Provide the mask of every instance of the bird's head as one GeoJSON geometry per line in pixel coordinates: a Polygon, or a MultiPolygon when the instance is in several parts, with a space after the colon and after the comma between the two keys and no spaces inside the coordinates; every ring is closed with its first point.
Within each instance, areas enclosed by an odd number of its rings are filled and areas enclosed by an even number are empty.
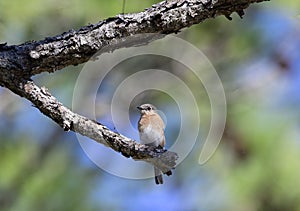
{"type": "Polygon", "coordinates": [[[150,114],[156,112],[156,107],[151,104],[143,104],[137,107],[139,110],[141,114],[150,114]]]}

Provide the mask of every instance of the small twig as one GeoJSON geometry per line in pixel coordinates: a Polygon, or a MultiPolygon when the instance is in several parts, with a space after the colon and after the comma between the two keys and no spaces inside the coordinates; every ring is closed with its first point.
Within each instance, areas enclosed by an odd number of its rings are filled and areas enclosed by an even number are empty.
{"type": "Polygon", "coordinates": [[[126,0],[123,0],[122,9],[122,14],[126,13],[125,12],[125,6],[126,0]]]}

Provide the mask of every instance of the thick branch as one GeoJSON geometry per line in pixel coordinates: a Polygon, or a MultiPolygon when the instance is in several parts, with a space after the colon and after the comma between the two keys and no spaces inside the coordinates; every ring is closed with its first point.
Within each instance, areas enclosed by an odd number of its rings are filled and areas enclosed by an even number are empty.
{"type": "MultiPolygon", "coordinates": [[[[90,57],[99,51],[104,52],[109,52],[119,48],[134,45],[129,40],[124,38],[139,34],[145,34],[144,40],[140,40],[140,43],[146,43],[159,38],[158,34],[164,34],[177,33],[182,29],[201,22],[209,18],[213,18],[219,15],[225,15],[229,20],[231,13],[236,12],[242,17],[244,13],[243,10],[253,3],[267,0],[175,0],[161,2],[142,12],[134,14],[119,15],[105,20],[93,25],[93,24],[83,27],[77,31],[71,30],[55,37],[49,37],[41,41],[25,43],[17,46],[10,46],[0,45],[0,72],[7,71],[14,72],[15,75],[30,77],[41,72],[52,72],[63,68],[70,65],[77,65],[88,61],[90,57]],[[152,33],[157,36],[149,35],[145,35],[152,33]]],[[[0,74],[0,85],[4,86],[2,78],[0,74]]]]}

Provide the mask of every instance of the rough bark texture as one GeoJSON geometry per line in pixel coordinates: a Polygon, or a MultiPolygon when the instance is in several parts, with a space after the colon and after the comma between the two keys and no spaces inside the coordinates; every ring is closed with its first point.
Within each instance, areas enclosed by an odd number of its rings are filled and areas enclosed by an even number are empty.
{"type": "Polygon", "coordinates": [[[175,167],[178,157],[176,153],[140,144],[122,135],[112,131],[100,123],[75,113],[63,105],[53,96],[49,92],[45,87],[38,87],[32,80],[15,79],[14,81],[10,81],[9,85],[15,87],[11,90],[19,95],[29,100],[44,114],[49,117],[62,127],[66,132],[71,130],[80,134],[88,137],[120,153],[124,156],[128,158],[130,157],[136,160],[142,160],[156,166],[164,172],[166,172],[175,167]]]}
{"type": "MultiPolygon", "coordinates": [[[[138,34],[145,34],[149,33],[160,34],[164,34],[177,33],[182,29],[201,22],[209,18],[213,18],[219,15],[224,15],[230,19],[230,13],[237,12],[241,17],[244,13],[243,10],[248,7],[250,3],[265,1],[266,0],[204,0],[200,1],[192,0],[178,0],[174,1],[167,1],[159,3],[140,13],[120,15],[83,27],[78,30],[71,30],[60,35],[52,37],[48,37],[43,40],[30,42],[15,46],[5,46],[3,43],[0,47],[1,52],[0,57],[0,71],[7,70],[18,71],[18,74],[29,77],[42,72],[52,72],[63,68],[70,65],[76,65],[88,61],[90,57],[99,51],[104,52],[109,52],[124,46],[133,46],[128,39],[121,39],[123,38],[138,34]]],[[[139,42],[141,43],[150,41],[158,38],[149,36],[139,42]]]]}
{"type": "Polygon", "coordinates": [[[201,22],[209,18],[213,18],[219,15],[224,15],[230,20],[230,13],[237,12],[241,18],[244,14],[243,10],[252,3],[266,1],[266,0],[178,0],[174,1],[167,1],[159,3],[140,13],[120,15],[100,22],[83,27],[78,30],[71,30],[60,35],[43,39],[45,40],[28,42],[20,45],[8,46],[5,43],[0,45],[0,85],[9,89],[20,96],[29,100],[44,114],[52,119],[67,131],[71,130],[91,138],[102,144],[106,145],[116,151],[121,152],[124,156],[139,160],[143,160],[152,164],[165,172],[176,166],[175,162],[178,157],[176,153],[152,148],[139,144],[132,140],[121,135],[111,131],[106,127],[101,124],[74,113],[59,102],[48,92],[46,88],[36,86],[30,78],[34,75],[44,72],[53,72],[70,65],[77,65],[86,62],[96,53],[110,52],[118,48],[144,44],[160,38],[166,34],[177,33],[182,29],[201,22]],[[130,36],[138,34],[145,34],[144,38],[137,43],[130,40],[130,36]]]}

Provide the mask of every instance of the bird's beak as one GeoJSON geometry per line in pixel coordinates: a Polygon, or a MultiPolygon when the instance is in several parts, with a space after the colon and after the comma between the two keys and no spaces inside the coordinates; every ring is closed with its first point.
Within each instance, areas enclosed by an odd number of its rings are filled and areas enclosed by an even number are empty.
{"type": "Polygon", "coordinates": [[[139,106],[138,105],[137,109],[141,110],[143,109],[139,106]]]}

